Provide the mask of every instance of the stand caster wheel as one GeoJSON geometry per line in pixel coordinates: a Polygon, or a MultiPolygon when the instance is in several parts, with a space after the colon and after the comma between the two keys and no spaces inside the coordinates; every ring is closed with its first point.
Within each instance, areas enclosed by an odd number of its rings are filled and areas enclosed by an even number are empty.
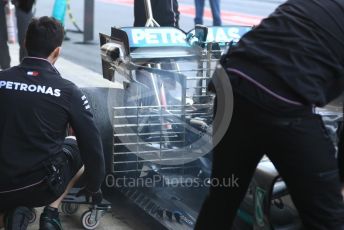
{"type": "Polygon", "coordinates": [[[100,223],[98,217],[97,219],[98,214],[96,210],[94,214],[91,210],[84,212],[81,217],[82,226],[86,229],[87,229],[91,230],[96,228],[99,224],[100,223]]]}
{"type": "Polygon", "coordinates": [[[79,208],[79,204],[67,203],[62,203],[61,208],[62,213],[66,214],[67,215],[71,215],[75,214],[78,210],[79,208]]]}
{"type": "Polygon", "coordinates": [[[29,221],[29,224],[31,224],[35,222],[37,217],[37,213],[35,209],[33,209],[32,208],[31,213],[29,221]]]}

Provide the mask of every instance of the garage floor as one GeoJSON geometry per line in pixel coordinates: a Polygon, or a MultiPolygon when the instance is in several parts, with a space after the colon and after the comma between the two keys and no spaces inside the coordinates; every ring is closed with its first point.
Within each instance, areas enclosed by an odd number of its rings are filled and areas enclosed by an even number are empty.
{"type": "MultiPolygon", "coordinates": [[[[113,212],[105,214],[105,215],[101,220],[100,225],[96,228],[99,230],[134,230],[122,219],[124,218],[119,215],[117,215],[113,212]]],[[[62,213],[60,215],[61,220],[63,228],[67,230],[72,230],[83,229],[82,226],[80,219],[83,212],[87,210],[87,206],[82,206],[77,213],[71,216],[66,215],[62,213]]],[[[37,218],[35,223],[29,226],[28,230],[35,230],[39,229],[39,218],[41,211],[42,213],[42,208],[38,209],[37,210],[37,218]]]]}
{"type": "MultiPolygon", "coordinates": [[[[100,230],[166,230],[166,228],[149,216],[144,212],[136,205],[131,201],[117,191],[111,191],[111,198],[112,208],[111,212],[105,214],[101,220],[99,226],[95,229],[100,230]]],[[[88,209],[88,205],[81,206],[76,214],[70,216],[60,213],[60,217],[62,225],[65,230],[75,230],[82,229],[81,218],[82,214],[88,209]]],[[[36,209],[37,213],[37,218],[35,223],[29,226],[28,230],[39,230],[39,217],[42,211],[42,207],[38,209],[36,209]]]]}

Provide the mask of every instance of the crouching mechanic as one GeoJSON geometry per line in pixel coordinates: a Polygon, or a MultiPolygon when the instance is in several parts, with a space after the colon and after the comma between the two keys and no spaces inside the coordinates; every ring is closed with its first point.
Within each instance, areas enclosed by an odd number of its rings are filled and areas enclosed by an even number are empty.
{"type": "Polygon", "coordinates": [[[24,58],[21,64],[0,73],[0,103],[2,107],[0,114],[0,227],[5,225],[5,229],[21,230],[26,229],[30,215],[30,208],[45,206],[40,218],[40,230],[61,229],[58,213],[58,206],[66,194],[83,172],[82,161],[85,167],[86,187],[79,193],[89,198],[92,197],[92,202],[99,203],[102,199],[100,189],[105,173],[104,159],[99,132],[95,125],[88,101],[79,88],[71,82],[62,78],[54,66],[61,52],[61,46],[64,35],[63,28],[59,22],[49,17],[44,17],[37,19],[33,19],[28,28],[26,36],[26,46],[29,57],[24,58]],[[72,138],[65,138],[67,125],[71,125],[76,135],[76,140],[72,138]]]}

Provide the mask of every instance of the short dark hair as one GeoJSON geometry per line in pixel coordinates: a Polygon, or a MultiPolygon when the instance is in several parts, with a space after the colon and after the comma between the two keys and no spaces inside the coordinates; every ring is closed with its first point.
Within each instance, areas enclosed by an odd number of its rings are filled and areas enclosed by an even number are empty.
{"type": "Polygon", "coordinates": [[[47,58],[56,48],[61,46],[64,36],[64,29],[61,23],[55,19],[51,17],[44,16],[39,18],[33,18],[28,27],[26,35],[26,46],[29,56],[44,58],[47,58]]]}

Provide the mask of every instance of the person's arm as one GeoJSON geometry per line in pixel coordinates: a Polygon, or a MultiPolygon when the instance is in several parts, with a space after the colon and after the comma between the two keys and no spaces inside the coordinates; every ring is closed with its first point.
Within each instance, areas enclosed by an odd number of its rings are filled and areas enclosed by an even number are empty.
{"type": "Polygon", "coordinates": [[[77,139],[78,145],[80,151],[81,157],[85,166],[85,174],[87,179],[87,183],[86,187],[89,191],[94,192],[99,190],[105,176],[105,167],[103,151],[102,144],[99,132],[95,124],[89,103],[85,95],[81,91],[80,89],[74,86],[70,109],[70,123],[75,133],[77,139]]]}

